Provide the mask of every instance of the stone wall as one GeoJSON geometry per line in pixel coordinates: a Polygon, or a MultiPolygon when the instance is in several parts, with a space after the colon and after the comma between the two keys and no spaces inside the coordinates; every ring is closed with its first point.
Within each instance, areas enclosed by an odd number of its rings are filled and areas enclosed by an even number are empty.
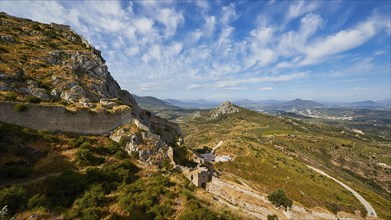
{"type": "Polygon", "coordinates": [[[178,139],[182,137],[182,134],[178,124],[176,123],[171,122],[165,119],[158,117],[152,115],[149,119],[150,123],[151,131],[159,135],[164,142],[170,145],[174,145],[178,139]]]}
{"type": "Polygon", "coordinates": [[[56,30],[58,30],[65,31],[70,30],[70,26],[68,25],[53,23],[54,22],[50,23],[50,27],[51,27],[56,30]]]}
{"type": "Polygon", "coordinates": [[[86,134],[106,134],[117,127],[126,123],[133,122],[133,119],[131,109],[124,109],[119,112],[113,113],[108,113],[103,111],[98,113],[92,113],[87,109],[81,109],[76,112],[70,112],[61,106],[48,106],[37,104],[23,104],[28,108],[24,111],[18,113],[15,109],[15,105],[19,103],[9,102],[0,102],[0,121],[3,122],[39,130],[58,131],[86,134]]]}

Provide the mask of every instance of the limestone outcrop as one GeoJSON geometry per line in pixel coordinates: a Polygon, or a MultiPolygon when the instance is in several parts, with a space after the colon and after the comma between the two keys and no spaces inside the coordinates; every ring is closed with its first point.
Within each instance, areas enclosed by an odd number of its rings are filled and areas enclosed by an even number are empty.
{"type": "Polygon", "coordinates": [[[232,114],[239,112],[240,112],[240,109],[232,104],[231,102],[227,101],[225,102],[216,108],[211,111],[210,113],[211,115],[209,119],[212,120],[220,118],[222,116],[232,114]]]}
{"type": "MultiPolygon", "coordinates": [[[[122,89],[110,73],[101,52],[88,43],[84,38],[73,31],[69,26],[53,23],[49,25],[14,17],[1,12],[0,40],[1,44],[0,89],[0,105],[2,105],[0,121],[38,129],[94,134],[106,133],[129,122],[150,135],[144,139],[157,143],[149,144],[161,149],[166,145],[173,145],[181,135],[178,125],[153,115],[139,107],[132,95],[127,91],[122,89]],[[28,111],[18,112],[14,109],[17,104],[30,102],[31,100],[42,104],[26,104],[28,111]],[[68,109],[79,109],[69,115],[68,109]],[[120,106],[128,106],[117,111],[120,106]],[[90,111],[97,107],[101,109],[90,111]],[[99,131],[94,132],[96,127],[99,131]],[[157,135],[152,138],[153,134],[157,135]]],[[[137,138],[130,136],[132,140],[137,138]]],[[[146,151],[145,155],[151,154],[146,151]]]]}

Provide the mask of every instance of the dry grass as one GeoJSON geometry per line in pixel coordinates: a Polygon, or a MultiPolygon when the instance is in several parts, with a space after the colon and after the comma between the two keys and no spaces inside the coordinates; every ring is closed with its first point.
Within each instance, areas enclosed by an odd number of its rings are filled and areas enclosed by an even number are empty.
{"type": "MultiPolygon", "coordinates": [[[[390,210],[385,207],[390,205],[389,195],[383,194],[381,188],[374,188],[366,184],[362,180],[351,176],[331,163],[341,156],[346,157],[344,165],[358,173],[369,175],[376,167],[366,165],[376,163],[371,159],[371,155],[387,155],[391,153],[389,148],[378,148],[382,143],[364,141],[361,139],[348,136],[335,129],[330,129],[326,126],[320,128],[297,121],[292,122],[249,111],[245,110],[239,113],[213,121],[207,121],[203,119],[188,122],[181,125],[182,130],[185,134],[185,142],[191,148],[201,148],[205,146],[212,147],[221,140],[225,143],[217,150],[217,154],[235,155],[232,162],[218,163],[214,165],[218,170],[234,174],[244,179],[263,193],[268,193],[276,189],[282,188],[286,191],[289,197],[307,207],[327,207],[331,204],[336,204],[338,208],[346,212],[352,213],[356,210],[365,210],[355,197],[336,183],[308,169],[305,164],[319,165],[331,175],[340,179],[348,185],[353,185],[352,188],[363,192],[364,197],[372,204],[380,216],[391,216],[390,210]]],[[[384,170],[377,170],[378,177],[372,175],[371,177],[381,180],[380,176],[384,177],[388,175],[384,170]]]]}

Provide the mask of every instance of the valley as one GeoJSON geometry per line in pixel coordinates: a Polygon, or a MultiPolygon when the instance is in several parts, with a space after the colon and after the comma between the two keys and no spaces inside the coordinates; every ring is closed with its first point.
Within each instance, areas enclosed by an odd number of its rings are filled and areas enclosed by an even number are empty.
{"type": "MultiPolygon", "coordinates": [[[[321,175],[306,166],[310,165],[319,168],[333,175],[343,179],[346,184],[351,186],[366,198],[380,216],[387,216],[390,197],[389,179],[391,170],[380,168],[378,161],[389,161],[390,149],[389,142],[371,140],[370,142],[363,137],[357,137],[354,132],[346,131],[341,134],[341,130],[325,125],[321,127],[282,117],[277,118],[240,108],[240,112],[224,115],[216,119],[210,119],[212,113],[206,113],[199,118],[180,124],[185,136],[185,142],[188,147],[195,150],[206,146],[211,148],[221,141],[225,141],[214,153],[221,155],[229,155],[234,160],[225,162],[213,162],[213,166],[218,173],[228,173],[239,177],[247,182],[250,186],[265,194],[280,188],[284,189],[292,199],[307,208],[324,207],[335,214],[341,211],[354,214],[355,210],[360,210],[363,216],[370,215],[364,207],[352,194],[337,183],[330,179],[321,175]]],[[[232,181],[232,177],[222,175],[222,177],[232,181]]]]}

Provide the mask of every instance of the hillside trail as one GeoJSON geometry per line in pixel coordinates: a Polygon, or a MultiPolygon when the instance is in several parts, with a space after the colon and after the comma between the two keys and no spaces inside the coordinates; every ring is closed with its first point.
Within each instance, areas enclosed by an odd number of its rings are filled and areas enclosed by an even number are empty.
{"type": "Polygon", "coordinates": [[[48,177],[53,177],[58,176],[64,172],[62,171],[63,172],[52,173],[32,179],[27,181],[11,183],[7,183],[6,185],[18,185],[20,186],[27,185],[42,181],[43,180],[47,178],[48,177]]]}
{"type": "Polygon", "coordinates": [[[345,184],[329,175],[322,171],[316,168],[315,168],[308,165],[306,166],[320,174],[325,176],[333,180],[349,191],[352,192],[355,197],[363,204],[367,211],[367,216],[370,217],[377,217],[377,215],[375,211],[371,205],[357,192],[345,184]]]}
{"type": "MultiPolygon", "coordinates": [[[[42,181],[47,178],[50,177],[55,177],[60,175],[65,171],[60,171],[62,172],[49,173],[45,175],[34,178],[27,181],[11,183],[7,183],[7,184],[16,185],[21,185],[19,186],[27,185],[35,183],[42,181]]],[[[70,170],[78,172],[82,171],[82,172],[86,171],[86,168],[85,168],[78,170],[74,169],[70,169],[70,170]]]]}
{"type": "Polygon", "coordinates": [[[219,147],[225,142],[221,141],[212,149],[211,154],[214,154],[215,150],[219,147]]]}

